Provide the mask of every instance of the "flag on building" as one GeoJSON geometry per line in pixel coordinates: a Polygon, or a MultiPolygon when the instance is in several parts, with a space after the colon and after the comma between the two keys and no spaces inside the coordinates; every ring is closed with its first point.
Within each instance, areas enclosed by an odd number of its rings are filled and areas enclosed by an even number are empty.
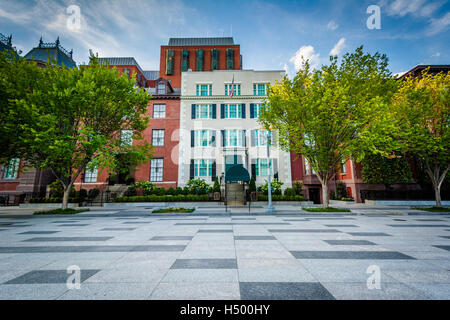
{"type": "Polygon", "coordinates": [[[234,98],[233,97],[234,91],[234,74],[233,76],[231,86],[230,95],[230,99],[234,98]]]}

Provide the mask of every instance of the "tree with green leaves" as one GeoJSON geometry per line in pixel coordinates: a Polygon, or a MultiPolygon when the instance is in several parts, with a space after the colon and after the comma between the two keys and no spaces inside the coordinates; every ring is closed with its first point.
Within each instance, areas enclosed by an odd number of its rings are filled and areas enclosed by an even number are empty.
{"type": "Polygon", "coordinates": [[[86,169],[102,169],[115,170],[118,154],[126,154],[140,162],[148,161],[150,154],[150,145],[143,140],[142,133],[148,124],[148,118],[144,116],[150,97],[146,91],[135,86],[135,79],[130,79],[126,76],[121,76],[117,70],[99,64],[97,57],[91,57],[90,66],[70,69],[62,68],[50,62],[43,71],[42,79],[37,88],[16,102],[17,108],[24,111],[31,120],[19,126],[23,132],[19,142],[24,148],[24,156],[33,166],[51,170],[63,187],[64,192],[62,205],[63,209],[67,208],[69,193],[77,177],[86,169]]]}
{"type": "Polygon", "coordinates": [[[367,132],[387,132],[390,126],[387,110],[392,95],[397,85],[388,69],[388,60],[385,55],[364,53],[360,46],[354,53],[344,55],[339,64],[337,56],[330,58],[330,64],[315,70],[311,70],[309,62],[305,61],[292,81],[287,76],[269,88],[268,98],[258,120],[267,128],[272,127],[279,132],[280,144],[283,149],[297,152],[305,157],[316,174],[322,186],[323,207],[328,207],[328,183],[334,176],[343,161],[350,158],[360,161],[364,156],[365,150],[376,150],[377,146],[393,140],[384,134],[373,135],[367,132]]]}
{"type": "Polygon", "coordinates": [[[413,182],[410,165],[405,156],[397,155],[393,155],[390,157],[385,157],[378,154],[367,153],[362,162],[362,169],[361,173],[364,182],[371,184],[380,184],[389,185],[397,183],[406,183],[413,182]]]}
{"type": "Polygon", "coordinates": [[[393,102],[391,112],[396,126],[395,135],[402,151],[421,160],[425,165],[425,169],[431,180],[435,194],[436,206],[441,207],[441,197],[440,190],[443,182],[450,168],[450,73],[431,74],[426,70],[418,77],[408,76],[401,84],[400,88],[393,98],[393,102]]]}
{"type": "Polygon", "coordinates": [[[43,80],[42,70],[37,66],[35,62],[30,62],[23,58],[17,56],[11,51],[0,52],[0,147],[0,163],[5,163],[12,158],[20,158],[23,148],[19,143],[18,137],[22,136],[21,124],[29,123],[30,119],[27,113],[16,101],[24,98],[28,93],[33,91],[43,80]]]}

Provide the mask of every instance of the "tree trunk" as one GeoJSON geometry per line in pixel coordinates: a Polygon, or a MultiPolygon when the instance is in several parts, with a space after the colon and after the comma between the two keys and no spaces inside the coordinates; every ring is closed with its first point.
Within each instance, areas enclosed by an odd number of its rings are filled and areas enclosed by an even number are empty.
{"type": "Polygon", "coordinates": [[[64,187],[64,191],[62,205],[62,209],[67,209],[68,205],[69,195],[70,191],[70,187],[66,187],[65,189],[64,187]]]}
{"type": "Polygon", "coordinates": [[[442,206],[441,203],[440,186],[441,185],[436,185],[438,186],[434,186],[435,195],[436,207],[440,207],[442,206]]]}
{"type": "Polygon", "coordinates": [[[442,207],[441,200],[440,189],[446,175],[450,168],[450,166],[447,167],[442,174],[441,176],[440,173],[440,166],[435,166],[433,171],[430,167],[427,162],[426,164],[426,170],[431,179],[435,194],[436,207],[442,207]]]}
{"type": "Polygon", "coordinates": [[[328,207],[329,202],[328,199],[328,181],[324,179],[322,182],[322,190],[323,206],[324,208],[328,207]]]}

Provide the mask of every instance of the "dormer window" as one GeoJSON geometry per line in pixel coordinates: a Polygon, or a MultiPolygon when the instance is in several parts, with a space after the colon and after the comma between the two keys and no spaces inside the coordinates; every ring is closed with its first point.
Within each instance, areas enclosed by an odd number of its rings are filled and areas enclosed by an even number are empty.
{"type": "Polygon", "coordinates": [[[164,83],[158,83],[157,88],[157,94],[166,94],[166,84],[164,83]]]}

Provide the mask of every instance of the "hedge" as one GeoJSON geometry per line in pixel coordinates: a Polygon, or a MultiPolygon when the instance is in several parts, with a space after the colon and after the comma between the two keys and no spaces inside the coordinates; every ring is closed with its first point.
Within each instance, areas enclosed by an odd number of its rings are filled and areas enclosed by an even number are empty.
{"type": "Polygon", "coordinates": [[[114,199],[114,202],[196,202],[211,201],[215,200],[210,199],[208,195],[179,195],[171,196],[163,195],[165,196],[152,195],[147,196],[128,196],[118,197],[114,199]]]}
{"type": "MultiPolygon", "coordinates": [[[[29,203],[62,203],[62,198],[31,198],[29,201],[29,203]]],[[[82,199],[76,198],[75,198],[69,198],[69,203],[79,203],[85,200],[82,199]]]]}
{"type": "MultiPolygon", "coordinates": [[[[306,201],[306,200],[303,196],[297,195],[272,195],[272,200],[275,201],[306,201]]],[[[258,195],[258,201],[268,201],[268,196],[266,195],[258,195]]]]}

